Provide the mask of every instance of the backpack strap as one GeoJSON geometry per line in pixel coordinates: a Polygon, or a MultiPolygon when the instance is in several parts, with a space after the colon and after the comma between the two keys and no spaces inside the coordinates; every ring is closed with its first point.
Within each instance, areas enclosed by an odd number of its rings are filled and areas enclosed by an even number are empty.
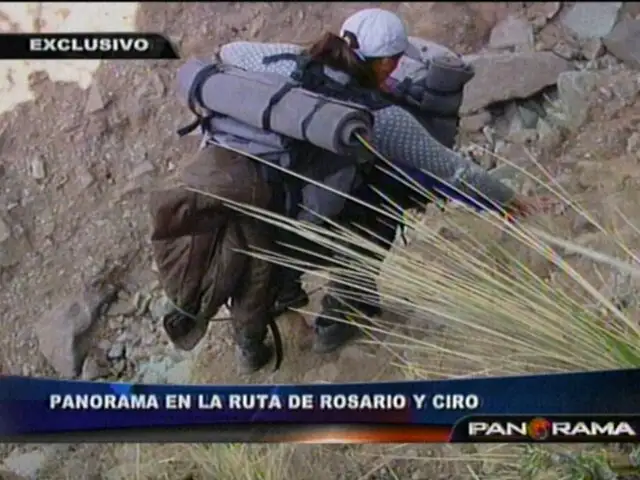
{"type": "Polygon", "coordinates": [[[270,99],[267,105],[262,114],[261,120],[263,129],[269,131],[271,130],[271,113],[273,109],[287,93],[297,86],[292,83],[287,83],[280,88],[270,99]]]}
{"type": "Polygon", "coordinates": [[[211,112],[205,115],[198,112],[196,108],[197,105],[202,105],[202,88],[206,80],[211,76],[221,71],[220,65],[216,64],[211,64],[199,71],[195,76],[188,93],[188,106],[191,111],[196,117],[194,121],[188,125],[179,129],[177,133],[181,138],[199,128],[204,129],[208,121],[216,115],[211,112]]]}
{"type": "Polygon", "coordinates": [[[264,57],[262,61],[263,65],[269,65],[269,64],[285,60],[294,61],[298,60],[299,55],[294,53],[283,53],[279,54],[276,54],[264,57]]]}
{"type": "MultiPolygon", "coordinates": [[[[352,83],[344,84],[337,81],[326,74],[324,65],[312,60],[309,56],[293,53],[283,53],[264,57],[262,63],[266,65],[281,61],[295,61],[296,67],[289,77],[294,81],[290,84],[292,89],[297,86],[328,98],[324,101],[320,100],[303,120],[301,125],[303,134],[306,138],[307,128],[313,117],[331,99],[359,104],[372,110],[386,107],[393,104],[373,91],[360,88],[352,83]]],[[[291,177],[287,178],[285,188],[288,198],[287,205],[288,215],[295,217],[299,214],[302,201],[303,189],[308,183],[292,175],[291,177]]],[[[296,164],[298,159],[305,159],[309,154],[305,149],[310,148],[307,142],[300,142],[296,141],[291,143],[291,154],[296,164]]],[[[272,102],[277,103],[275,99],[278,95],[274,95],[272,102]]],[[[362,171],[363,165],[359,165],[358,170],[362,171]]]]}

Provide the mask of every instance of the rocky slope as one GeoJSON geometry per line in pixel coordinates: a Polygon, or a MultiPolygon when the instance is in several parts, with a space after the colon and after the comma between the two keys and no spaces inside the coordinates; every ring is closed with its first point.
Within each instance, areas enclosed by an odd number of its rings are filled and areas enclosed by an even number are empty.
{"type": "MultiPolygon", "coordinates": [[[[145,192],[176,169],[197,146],[197,138],[178,140],[174,130],[189,121],[189,114],[173,95],[173,62],[107,62],[96,72],[93,85],[87,90],[34,73],[29,80],[36,99],[0,116],[0,317],[5,334],[0,341],[0,363],[3,373],[159,382],[189,382],[199,357],[215,359],[222,372],[205,374],[208,382],[235,382],[232,372],[223,371],[229,348],[225,326],[216,327],[200,350],[188,355],[172,351],[157,322],[168,306],[157,287],[148,248],[145,192]],[[86,288],[95,277],[124,286],[115,295],[103,285],[86,288]],[[82,314],[71,314],[73,301],[80,305],[82,314]]],[[[633,3],[453,3],[376,3],[400,13],[410,24],[413,35],[433,40],[467,56],[478,72],[465,91],[459,148],[525,193],[533,187],[511,167],[501,163],[488,151],[526,168],[531,168],[530,150],[559,183],[607,216],[601,198],[615,194],[615,205],[633,215],[639,174],[640,140],[637,131],[640,114],[636,101],[640,86],[637,58],[640,9],[633,3]]],[[[219,44],[236,39],[310,41],[326,27],[336,28],[347,14],[369,4],[277,3],[150,3],[139,8],[137,23],[140,30],[163,32],[179,43],[183,55],[211,53],[219,44]]],[[[252,381],[327,381],[372,380],[384,367],[368,359],[368,350],[356,346],[325,363],[307,353],[307,332],[299,321],[289,331],[289,357],[279,377],[259,376],[252,381]],[[355,379],[340,366],[359,361],[367,365],[355,379]]],[[[58,459],[65,458],[74,478],[107,478],[99,447],[19,448],[6,452],[5,469],[28,478],[63,478],[58,459]]],[[[566,226],[565,234],[596,246],[600,240],[585,225],[558,212],[553,221],[566,226]]],[[[447,478],[427,475],[418,470],[415,478],[447,478]]],[[[364,475],[365,465],[352,466],[364,475]]]]}

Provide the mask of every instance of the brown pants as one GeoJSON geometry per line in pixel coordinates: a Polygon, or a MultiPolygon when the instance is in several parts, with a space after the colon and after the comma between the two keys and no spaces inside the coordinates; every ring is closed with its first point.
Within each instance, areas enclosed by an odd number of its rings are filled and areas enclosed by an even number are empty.
{"type": "Polygon", "coordinates": [[[266,336],[270,313],[276,296],[273,278],[273,264],[244,253],[253,249],[271,250],[273,243],[272,228],[263,222],[230,209],[223,199],[267,209],[272,194],[267,183],[263,181],[253,160],[223,149],[211,147],[200,151],[184,169],[181,186],[152,193],[150,202],[153,227],[152,242],[161,282],[166,292],[181,309],[203,318],[210,318],[230,299],[236,341],[241,347],[262,342],[266,336]],[[203,193],[191,192],[184,187],[196,189],[203,193]]]}

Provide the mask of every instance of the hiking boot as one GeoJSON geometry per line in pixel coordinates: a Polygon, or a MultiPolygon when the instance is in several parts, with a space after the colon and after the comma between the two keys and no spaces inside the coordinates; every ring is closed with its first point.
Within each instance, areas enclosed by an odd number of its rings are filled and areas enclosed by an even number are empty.
{"type": "Polygon", "coordinates": [[[378,316],[382,311],[377,303],[354,302],[350,305],[333,296],[326,296],[323,300],[323,312],[316,318],[314,327],[315,333],[313,344],[313,350],[317,353],[330,353],[342,347],[360,334],[362,325],[367,323],[367,318],[378,316]],[[343,311],[350,308],[354,312],[350,314],[343,311]]]}
{"type": "Polygon", "coordinates": [[[205,335],[208,327],[208,322],[201,319],[191,318],[186,316],[179,312],[173,311],[163,317],[163,326],[172,343],[179,349],[186,351],[192,351],[205,335]]]}
{"type": "Polygon", "coordinates": [[[315,332],[312,348],[314,352],[323,354],[334,352],[345,345],[358,336],[361,332],[359,328],[348,315],[344,322],[330,320],[321,317],[316,320],[314,328],[315,332]]]}
{"type": "Polygon", "coordinates": [[[308,295],[301,285],[300,281],[296,281],[285,284],[278,294],[274,307],[274,312],[277,316],[289,309],[302,308],[308,305],[309,301],[308,295]]]}
{"type": "Polygon", "coordinates": [[[250,374],[259,370],[269,363],[273,355],[273,351],[267,344],[262,343],[246,347],[236,346],[236,358],[238,369],[240,374],[250,374]]]}

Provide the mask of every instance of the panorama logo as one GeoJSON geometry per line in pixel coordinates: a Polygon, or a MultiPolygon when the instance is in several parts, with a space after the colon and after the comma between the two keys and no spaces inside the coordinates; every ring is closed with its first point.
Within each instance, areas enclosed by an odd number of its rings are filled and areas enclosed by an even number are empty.
{"type": "Polygon", "coordinates": [[[551,440],[556,437],[571,437],[575,438],[586,437],[607,437],[614,438],[623,437],[636,439],[639,437],[632,423],[616,420],[562,421],[553,421],[540,417],[536,417],[531,420],[519,422],[497,421],[492,422],[472,421],[468,423],[468,435],[474,438],[483,437],[505,438],[522,441],[528,439],[539,441],[551,440]]]}
{"type": "Polygon", "coordinates": [[[552,427],[552,423],[548,420],[544,418],[535,418],[529,422],[527,426],[527,435],[532,439],[538,441],[542,441],[547,439],[551,435],[552,427]]]}

